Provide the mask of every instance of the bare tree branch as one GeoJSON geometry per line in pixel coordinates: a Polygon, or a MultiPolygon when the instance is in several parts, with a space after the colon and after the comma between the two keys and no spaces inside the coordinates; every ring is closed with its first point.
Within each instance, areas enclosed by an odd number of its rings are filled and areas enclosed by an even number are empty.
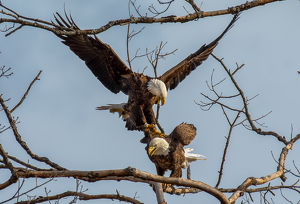
{"type": "Polygon", "coordinates": [[[10,109],[11,114],[15,109],[19,107],[25,99],[29,92],[31,88],[35,81],[39,80],[39,78],[38,78],[40,75],[42,71],[41,69],[40,72],[38,74],[30,84],[28,88],[23,96],[17,105],[11,110],[10,109]]]}
{"type": "Polygon", "coordinates": [[[52,169],[42,169],[29,164],[30,163],[26,163],[17,158],[13,156],[8,155],[8,158],[24,166],[25,167],[35,170],[40,171],[52,171],[52,169]]]}
{"type": "MultiPolygon", "coordinates": [[[[41,187],[50,182],[54,179],[52,178],[49,179],[49,180],[39,185],[37,185],[33,188],[30,189],[25,192],[20,194],[21,193],[19,193],[25,181],[25,178],[15,194],[9,199],[6,200],[0,203],[1,204],[8,202],[16,198],[18,198],[29,193],[30,192],[41,187]]],[[[28,201],[27,202],[28,204],[28,201]]]]}
{"type": "MultiPolygon", "coordinates": [[[[86,34],[97,34],[105,31],[114,26],[121,25],[119,26],[130,24],[136,24],[141,23],[145,24],[160,23],[174,23],[178,22],[183,23],[187,22],[192,21],[199,18],[199,13],[188,14],[188,15],[178,17],[174,16],[171,16],[159,18],[142,16],[143,17],[131,17],[127,19],[123,19],[112,21],[110,21],[105,25],[97,29],[75,30],[63,28],[57,25],[52,22],[51,23],[46,21],[25,17],[18,14],[14,11],[0,4],[1,7],[7,10],[12,13],[6,12],[2,10],[0,13],[7,16],[12,18],[0,18],[0,24],[6,22],[19,24],[23,26],[28,26],[35,27],[50,31],[57,35],[72,35],[81,34],[79,35],[86,34]]],[[[280,0],[256,0],[233,7],[230,7],[226,9],[216,11],[202,12],[201,17],[202,18],[210,16],[222,15],[229,14],[235,14],[241,11],[247,10],[255,7],[260,6],[280,0]]],[[[15,30],[5,35],[7,36],[15,31],[15,30]]]]}
{"type": "Polygon", "coordinates": [[[18,177],[15,175],[11,175],[11,176],[6,182],[2,183],[0,183],[0,190],[4,189],[13,184],[17,182],[18,181],[18,177]]]}
{"type": "Polygon", "coordinates": [[[4,102],[4,101],[0,94],[0,103],[6,114],[6,116],[11,126],[15,136],[16,140],[27,153],[27,154],[31,156],[31,158],[41,162],[43,162],[47,164],[56,169],[61,170],[68,170],[51,161],[46,157],[41,157],[37,155],[32,153],[32,152],[25,142],[21,139],[21,135],[18,132],[16,125],[16,123],[7,107],[4,102]]]}
{"type": "Polygon", "coordinates": [[[154,17],[155,17],[164,13],[169,9],[171,5],[175,0],[171,0],[166,2],[163,2],[159,0],[156,1],[160,2],[158,3],[163,5],[167,4],[167,7],[162,11],[158,11],[153,5],[152,3],[151,7],[150,5],[148,9],[153,15],[154,13],[154,17]]]}
{"type": "MultiPolygon", "coordinates": [[[[29,201],[31,204],[40,203],[47,201],[57,200],[63,198],[72,196],[76,197],[76,195],[79,199],[80,200],[85,200],[104,199],[117,200],[130,203],[137,204],[141,204],[143,203],[133,198],[122,195],[117,192],[117,194],[107,194],[93,195],[89,195],[84,193],[71,191],[68,191],[66,192],[52,196],[48,196],[44,197],[41,196],[35,199],[29,201]]],[[[17,202],[16,204],[28,204],[28,201],[19,201],[21,202],[17,202]]]]}
{"type": "MultiPolygon", "coordinates": [[[[268,182],[275,179],[283,176],[284,174],[284,165],[287,153],[292,147],[294,142],[290,141],[282,150],[279,159],[279,163],[277,169],[277,171],[264,177],[258,178],[250,177],[245,180],[237,189],[231,196],[229,199],[230,203],[234,203],[237,199],[238,197],[242,196],[245,191],[249,186],[254,185],[260,185],[268,182]]],[[[299,137],[298,140],[300,137],[300,135],[299,137]]]]}
{"type": "Polygon", "coordinates": [[[229,76],[232,82],[238,91],[239,92],[244,104],[245,114],[250,125],[252,130],[261,135],[271,135],[275,137],[286,145],[289,144],[283,136],[281,136],[275,132],[271,131],[263,131],[259,128],[257,128],[254,124],[248,109],[247,100],[242,90],[238,85],[233,76],[227,68],[221,59],[217,58],[216,56],[212,54],[212,55],[216,60],[220,62],[220,63],[223,67],[229,76]]]}
{"type": "Polygon", "coordinates": [[[223,112],[225,115],[230,126],[230,127],[227,138],[226,137],[226,142],[223,154],[221,165],[220,167],[218,180],[216,185],[215,188],[218,188],[219,184],[220,184],[223,173],[223,169],[225,161],[227,151],[229,144],[229,142],[231,137],[232,131],[235,126],[234,126],[237,120],[238,119],[241,112],[238,112],[233,122],[231,124],[228,117],[223,107],[222,108],[223,112]]]}
{"type": "Polygon", "coordinates": [[[0,67],[0,71],[1,71],[0,77],[4,77],[3,76],[7,78],[13,74],[13,72],[7,73],[12,69],[10,68],[5,69],[5,66],[1,66],[3,67],[0,67]]]}
{"type": "Polygon", "coordinates": [[[223,194],[214,188],[202,182],[179,178],[169,178],[155,175],[142,171],[136,169],[129,166],[128,168],[116,170],[91,171],[73,171],[69,170],[65,171],[32,171],[34,170],[20,171],[22,170],[17,171],[17,176],[27,178],[45,178],[72,177],[78,179],[84,180],[90,182],[95,182],[101,180],[126,180],[135,182],[139,182],[148,183],[152,181],[171,184],[179,186],[186,186],[190,187],[197,188],[208,193],[218,199],[222,204],[226,203],[227,204],[229,203],[227,197],[223,194]]]}

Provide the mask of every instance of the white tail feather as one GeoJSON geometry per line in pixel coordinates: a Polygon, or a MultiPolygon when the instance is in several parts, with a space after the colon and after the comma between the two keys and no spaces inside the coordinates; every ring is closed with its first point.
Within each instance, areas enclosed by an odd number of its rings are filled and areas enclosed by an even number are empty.
{"type": "Polygon", "coordinates": [[[198,154],[190,153],[191,152],[195,149],[189,148],[187,148],[183,150],[186,152],[184,154],[186,158],[186,160],[182,165],[183,168],[187,168],[185,167],[189,166],[189,163],[197,160],[207,160],[202,157],[206,157],[203,155],[198,154]]]}
{"type": "Polygon", "coordinates": [[[122,115],[122,119],[125,120],[130,116],[128,114],[124,112],[123,106],[127,104],[125,103],[121,103],[119,104],[107,104],[107,106],[104,106],[96,107],[96,110],[108,110],[112,113],[113,113],[117,112],[119,115],[120,118],[122,115]]]}

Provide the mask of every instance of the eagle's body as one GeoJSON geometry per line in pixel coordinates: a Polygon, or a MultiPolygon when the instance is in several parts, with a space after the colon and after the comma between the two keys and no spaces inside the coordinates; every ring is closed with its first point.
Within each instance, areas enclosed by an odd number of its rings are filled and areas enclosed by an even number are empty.
{"type": "MultiPolygon", "coordinates": [[[[121,114],[126,121],[126,127],[130,130],[144,130],[144,126],[146,123],[151,124],[155,124],[155,116],[152,108],[153,104],[162,100],[163,105],[167,95],[167,89],[173,89],[192,71],[204,61],[206,60],[218,43],[218,42],[233,25],[238,18],[239,14],[236,14],[230,23],[220,36],[213,41],[209,45],[204,45],[181,62],[167,71],[157,79],[141,74],[135,73],[127,67],[110,46],[104,43],[95,36],[95,38],[85,35],[69,35],[71,36],[57,35],[62,39],[64,44],[68,46],[78,57],[84,61],[86,65],[104,86],[112,92],[116,94],[121,91],[128,96],[128,100],[121,110],[120,108],[117,112],[122,113],[124,110],[124,114],[121,114]]],[[[55,18],[60,28],[64,27],[68,30],[79,30],[75,23],[67,17],[67,23],[57,12],[57,14],[60,19],[55,18]]],[[[111,106],[98,107],[99,110],[110,109],[112,113],[111,106]]]]}
{"type": "Polygon", "coordinates": [[[202,155],[195,154],[189,153],[193,149],[184,149],[183,147],[189,144],[195,138],[196,134],[196,129],[193,124],[188,124],[182,123],[175,128],[170,135],[163,138],[154,136],[148,143],[146,147],[147,152],[150,160],[155,164],[158,175],[163,176],[167,170],[171,170],[170,177],[178,177],[178,178],[182,177],[182,168],[186,168],[189,164],[188,163],[192,161],[199,160],[203,160],[198,157],[202,157],[202,155]]]}
{"type": "MultiPolygon", "coordinates": [[[[145,124],[155,124],[155,115],[153,111],[152,106],[160,100],[160,95],[164,94],[159,94],[155,95],[154,92],[149,91],[148,88],[149,84],[152,84],[151,77],[142,74],[134,73],[133,79],[130,85],[128,96],[128,102],[123,106],[124,114],[128,114],[130,116],[126,120],[126,127],[130,130],[143,130],[145,124]]],[[[167,91],[165,87],[165,96],[166,98],[167,91]]]]}

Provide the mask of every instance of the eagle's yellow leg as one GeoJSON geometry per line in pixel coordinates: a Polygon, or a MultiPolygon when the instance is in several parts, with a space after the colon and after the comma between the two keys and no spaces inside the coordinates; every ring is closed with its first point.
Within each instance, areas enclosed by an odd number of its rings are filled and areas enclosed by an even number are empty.
{"type": "Polygon", "coordinates": [[[165,134],[162,133],[156,129],[154,129],[154,130],[151,134],[151,135],[155,135],[156,134],[160,136],[161,137],[165,137],[165,134]]]}
{"type": "Polygon", "coordinates": [[[155,124],[146,124],[145,127],[144,131],[146,132],[150,130],[151,134],[151,135],[155,135],[156,134],[160,136],[161,137],[165,137],[165,134],[163,134],[155,128],[155,124]]]}
{"type": "Polygon", "coordinates": [[[162,187],[165,189],[171,186],[171,184],[164,183],[163,182],[162,187]]]}
{"type": "Polygon", "coordinates": [[[153,129],[154,128],[155,130],[155,124],[146,124],[145,127],[144,131],[146,132],[150,130],[148,129],[153,129]]]}

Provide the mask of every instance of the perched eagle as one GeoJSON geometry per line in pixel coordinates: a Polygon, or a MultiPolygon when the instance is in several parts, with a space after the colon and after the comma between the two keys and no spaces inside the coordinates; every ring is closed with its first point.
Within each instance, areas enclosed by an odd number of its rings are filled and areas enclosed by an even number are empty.
{"type": "MultiPolygon", "coordinates": [[[[239,14],[236,14],[223,33],[208,45],[204,45],[194,53],[188,56],[188,57],[156,79],[142,74],[143,73],[136,73],[127,67],[110,46],[104,43],[95,36],[95,38],[87,35],[72,35],[68,36],[64,35],[59,35],[57,36],[64,40],[62,42],[70,48],[78,57],[84,61],[86,65],[104,86],[112,92],[116,94],[120,91],[129,96],[126,104],[122,105],[114,104],[107,106],[98,107],[99,110],[108,109],[112,112],[119,112],[126,121],[126,126],[128,130],[144,130],[146,124],[155,124],[155,116],[152,107],[155,103],[159,103],[164,104],[167,96],[167,89],[173,90],[185,77],[205,60],[206,60],[218,43],[218,42],[233,25],[238,18],[239,14]],[[117,109],[114,107],[120,107],[117,109]]],[[[66,30],[79,30],[78,26],[74,22],[74,21],[66,16],[67,22],[57,13],[58,18],[54,17],[60,28],[65,27],[66,30]]]]}
{"type": "Polygon", "coordinates": [[[196,129],[193,124],[182,123],[176,127],[170,134],[170,135],[163,138],[157,136],[153,138],[149,141],[147,147],[146,145],[146,150],[151,161],[155,164],[158,175],[163,176],[166,170],[171,170],[170,177],[178,177],[178,178],[182,177],[182,168],[186,168],[190,162],[198,160],[204,160],[202,155],[190,153],[193,149],[189,148],[185,149],[183,147],[189,144],[195,137],[196,133],[196,129]]]}

